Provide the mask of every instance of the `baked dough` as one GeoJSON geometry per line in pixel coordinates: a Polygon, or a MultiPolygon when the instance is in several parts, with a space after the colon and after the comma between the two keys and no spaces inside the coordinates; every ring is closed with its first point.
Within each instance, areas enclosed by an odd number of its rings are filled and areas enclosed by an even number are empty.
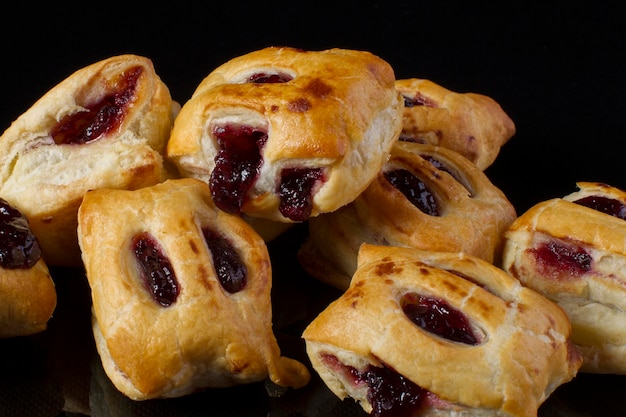
{"type": "Polygon", "coordinates": [[[109,58],[80,69],[52,88],[12,123],[0,138],[0,195],[17,206],[29,219],[32,229],[39,239],[46,262],[52,266],[80,266],[80,256],[76,235],[76,213],[83,195],[88,189],[103,188],[137,188],[162,181],[166,177],[162,157],[177,108],[166,86],[155,73],[152,62],[146,58],[133,55],[122,55],[109,58]]]}
{"type": "Polygon", "coordinates": [[[503,193],[471,162],[456,152],[439,146],[399,141],[392,148],[390,158],[375,180],[354,202],[334,212],[322,215],[309,220],[309,234],[298,254],[299,262],[309,274],[340,289],[346,289],[355,270],[358,251],[361,244],[365,242],[373,244],[410,247],[428,250],[460,252],[479,257],[489,262],[500,259],[504,232],[516,217],[515,209],[503,193]],[[397,170],[408,175],[408,179],[415,182],[409,190],[424,201],[431,197],[431,207],[425,204],[415,204],[403,192],[404,186],[400,177],[398,188],[387,179],[386,174],[392,175],[397,170]],[[436,214],[428,213],[435,208],[436,214]]]}
{"type": "Polygon", "coordinates": [[[580,190],[564,197],[547,200],[534,205],[514,222],[507,233],[503,257],[503,267],[525,285],[541,293],[561,306],[567,313],[572,323],[572,339],[582,353],[584,360],[581,371],[595,373],[626,374],[626,223],[624,219],[581,204],[581,199],[595,197],[599,205],[621,207],[622,217],[626,209],[626,193],[614,187],[601,183],[579,182],[580,190]]]}
{"type": "Polygon", "coordinates": [[[300,222],[323,213],[333,211],[351,201],[363,191],[381,168],[400,132],[402,101],[394,85],[394,72],[388,63],[369,52],[339,49],[308,51],[291,48],[269,47],[234,58],[215,69],[199,84],[191,99],[184,104],[175,122],[166,155],[178,168],[181,176],[198,178],[210,184],[216,205],[226,211],[282,222],[300,222]],[[221,137],[242,129],[252,132],[244,140],[221,137]],[[251,148],[244,152],[242,143],[251,148]]]}
{"type": "Polygon", "coordinates": [[[0,259],[0,338],[6,338],[31,335],[44,331],[56,307],[57,297],[55,286],[46,264],[42,258],[39,245],[28,224],[28,219],[13,206],[4,200],[0,199],[1,254],[0,259]]]}
{"type": "Polygon", "coordinates": [[[93,302],[93,331],[97,348],[105,371],[118,390],[134,400],[181,396],[203,388],[223,387],[268,379],[281,386],[301,387],[308,382],[310,375],[305,366],[296,360],[282,356],[272,330],[271,289],[271,266],[266,244],[241,217],[220,211],[212,204],[208,186],[199,180],[188,178],[171,180],[138,190],[96,190],[86,193],[78,213],[78,236],[93,302]],[[154,284],[147,284],[134,251],[140,242],[151,242],[165,261],[164,268],[172,272],[170,276],[154,284]],[[213,255],[208,246],[227,242],[221,252],[234,253],[236,257],[213,255]],[[222,270],[226,271],[226,278],[236,277],[230,271],[243,271],[242,278],[222,285],[219,278],[222,270]],[[236,263],[219,262],[235,258],[236,263]]]}
{"type": "MultiPolygon", "coordinates": [[[[333,393],[342,399],[350,397],[359,402],[365,411],[376,417],[381,394],[374,385],[381,384],[385,393],[394,392],[398,396],[407,390],[396,385],[390,377],[401,375],[413,390],[414,405],[402,409],[402,415],[411,415],[411,407],[420,407],[419,416],[495,416],[536,417],[538,408],[555,389],[575,376],[581,362],[580,355],[570,342],[570,324],[564,312],[548,299],[525,287],[503,271],[480,259],[460,254],[364,244],[359,254],[358,267],[349,289],[315,318],[302,334],[314,369],[333,393]],[[427,317],[438,308],[446,313],[444,330],[450,329],[448,323],[462,323],[456,312],[467,320],[460,332],[450,333],[435,331],[437,319],[432,327],[427,317]],[[406,312],[420,297],[439,302],[431,309],[426,302],[424,314],[406,312]],[[418,325],[418,318],[425,318],[425,326],[418,325]],[[376,382],[371,387],[368,378],[376,382]]],[[[391,415],[387,408],[384,415],[391,415]]]]}
{"type": "Polygon", "coordinates": [[[483,171],[495,161],[501,148],[515,133],[515,124],[495,100],[485,95],[474,93],[460,93],[452,91],[429,80],[415,78],[396,80],[396,87],[405,99],[402,124],[401,139],[442,146],[454,150],[472,161],[483,171]]]}

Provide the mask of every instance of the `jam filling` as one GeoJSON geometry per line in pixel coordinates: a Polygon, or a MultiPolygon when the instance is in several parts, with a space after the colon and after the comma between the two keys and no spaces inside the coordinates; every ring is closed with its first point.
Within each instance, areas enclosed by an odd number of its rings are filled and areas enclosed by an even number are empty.
{"type": "Polygon", "coordinates": [[[398,373],[386,367],[372,367],[370,366],[364,376],[367,382],[368,387],[367,399],[373,408],[371,415],[377,417],[408,417],[412,416],[414,411],[420,407],[426,397],[427,391],[398,373]]]}
{"type": "Polygon", "coordinates": [[[293,221],[299,222],[306,221],[310,216],[312,212],[313,202],[313,192],[315,185],[324,180],[324,171],[320,168],[286,168],[281,171],[281,180],[278,191],[280,200],[279,205],[279,210],[282,215],[293,221]]]}
{"type": "Polygon", "coordinates": [[[230,241],[216,232],[204,227],[203,234],[212,255],[214,267],[218,276],[218,279],[224,290],[230,293],[235,293],[244,289],[247,282],[247,269],[241,260],[239,254],[230,241]]]}
{"type": "MultiPolygon", "coordinates": [[[[261,152],[268,138],[267,132],[247,126],[237,125],[227,125],[213,127],[213,134],[217,141],[219,149],[215,159],[215,167],[210,176],[209,183],[213,200],[218,208],[226,212],[234,214],[240,213],[255,182],[258,178],[263,160],[261,152]]],[[[281,171],[281,176],[277,191],[279,195],[279,210],[283,216],[297,222],[308,220],[312,212],[314,188],[320,181],[324,181],[324,171],[320,168],[286,168],[281,171]]]]}
{"type": "Polygon", "coordinates": [[[288,74],[282,73],[255,73],[248,78],[248,82],[257,84],[270,83],[285,83],[290,81],[294,78],[288,74]]]}
{"type": "Polygon", "coordinates": [[[626,205],[620,201],[615,199],[599,196],[588,196],[575,201],[576,204],[582,205],[612,216],[625,220],[626,220],[626,205]]]}
{"type": "Polygon", "coordinates": [[[215,167],[211,174],[209,182],[212,197],[217,207],[226,212],[235,214],[240,213],[249,192],[258,177],[263,160],[261,155],[261,151],[267,140],[267,132],[253,127],[238,125],[228,125],[224,126],[215,126],[212,133],[216,139],[219,150],[215,158],[215,167]]]}
{"type": "Polygon", "coordinates": [[[38,240],[29,227],[28,221],[23,214],[4,199],[0,198],[0,267],[8,269],[28,269],[35,265],[39,260],[41,256],[41,251],[38,240]]]}
{"type": "Polygon", "coordinates": [[[179,288],[174,271],[170,262],[154,238],[147,233],[140,233],[134,237],[132,244],[134,253],[139,266],[142,279],[154,300],[164,307],[168,307],[175,302],[179,293],[179,288]]]}
{"type": "MultiPolygon", "coordinates": [[[[423,106],[424,107],[438,107],[437,103],[431,99],[420,94],[421,93],[417,93],[413,96],[402,95],[404,103],[404,108],[410,108],[423,106]]],[[[418,143],[426,143],[426,141],[404,131],[400,134],[399,140],[402,141],[418,143]]]]}
{"type": "Polygon", "coordinates": [[[366,397],[372,408],[371,417],[410,417],[425,404],[430,393],[403,376],[388,367],[381,367],[369,366],[365,371],[360,371],[353,367],[341,364],[335,356],[327,354],[322,356],[322,361],[331,368],[342,373],[354,386],[364,385],[368,386],[366,397]]]}
{"type": "Polygon", "coordinates": [[[409,108],[420,106],[433,107],[437,107],[436,103],[432,100],[418,93],[411,97],[403,95],[404,103],[404,107],[409,108]]]}
{"type": "Polygon", "coordinates": [[[428,188],[423,181],[422,181],[406,169],[394,169],[383,173],[388,182],[402,193],[413,205],[426,214],[433,216],[440,216],[440,210],[432,192],[428,188]]]}
{"type": "Polygon", "coordinates": [[[401,304],[403,311],[411,321],[424,330],[451,341],[472,345],[478,345],[481,339],[476,335],[471,326],[467,317],[458,310],[452,307],[442,299],[416,294],[418,293],[407,293],[402,297],[401,304]]]}
{"type": "Polygon", "coordinates": [[[119,128],[123,121],[125,116],[136,97],[136,90],[139,79],[143,72],[143,68],[138,66],[127,70],[118,76],[108,94],[96,102],[85,105],[86,110],[66,116],[51,130],[50,134],[56,144],[84,144],[94,141],[119,128]]]}
{"type": "Polygon", "coordinates": [[[559,241],[550,241],[528,251],[535,257],[537,267],[542,274],[555,278],[567,279],[570,278],[575,278],[589,271],[592,267],[592,256],[579,246],[559,241]]]}

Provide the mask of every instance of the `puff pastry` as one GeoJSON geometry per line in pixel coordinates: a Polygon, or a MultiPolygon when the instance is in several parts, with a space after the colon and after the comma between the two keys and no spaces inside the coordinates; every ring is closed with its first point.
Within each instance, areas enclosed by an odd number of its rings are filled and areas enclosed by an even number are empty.
{"type": "Polygon", "coordinates": [[[5,338],[30,335],[44,331],[56,307],[57,297],[55,286],[46,264],[42,258],[39,243],[29,227],[28,219],[11,204],[5,200],[0,198],[0,270],[0,338],[5,338]]]}
{"type": "Polygon", "coordinates": [[[584,360],[581,370],[585,372],[598,373],[626,374],[626,193],[618,188],[599,183],[579,182],[579,190],[562,198],[556,198],[538,203],[520,216],[511,226],[507,233],[503,255],[503,267],[525,285],[541,293],[561,306],[567,313],[572,323],[573,332],[572,339],[582,353],[584,360]]]}
{"type": "Polygon", "coordinates": [[[482,171],[490,166],[496,159],[502,146],[515,134],[515,124],[495,100],[485,95],[474,93],[460,93],[452,91],[429,80],[415,78],[396,80],[396,87],[404,98],[405,104],[403,112],[401,139],[442,146],[454,150],[474,162],[482,171]]]}
{"type": "Polygon", "coordinates": [[[516,217],[515,209],[503,193],[471,162],[456,152],[439,146],[399,141],[392,148],[390,158],[376,178],[365,191],[350,204],[334,212],[322,215],[309,220],[309,234],[298,254],[299,262],[309,274],[340,289],[346,289],[355,269],[359,247],[364,242],[381,245],[401,246],[440,251],[462,252],[479,257],[489,262],[500,259],[503,234],[516,217]]]}
{"type": "Polygon", "coordinates": [[[570,323],[562,309],[493,265],[474,257],[458,254],[364,244],[359,255],[359,265],[349,289],[317,316],[303,332],[307,351],[315,370],[334,394],[343,399],[351,396],[372,416],[409,415],[419,409],[419,416],[495,416],[536,417],[538,408],[555,389],[575,376],[581,362],[580,355],[570,342],[570,323]]]}
{"type": "Polygon", "coordinates": [[[72,266],[81,265],[76,235],[76,213],[83,195],[88,189],[103,188],[137,188],[159,182],[166,176],[162,158],[177,106],[172,100],[166,86],[156,74],[151,61],[143,57],[132,55],[120,55],[100,61],[78,70],[56,85],[13,122],[0,138],[0,196],[12,201],[28,218],[32,229],[39,239],[45,260],[49,265],[72,266]]]}
{"type": "Polygon", "coordinates": [[[210,184],[213,197],[218,207],[226,211],[282,222],[301,222],[325,212],[331,212],[351,201],[366,188],[381,168],[401,130],[402,100],[394,85],[394,72],[388,63],[369,52],[339,49],[320,51],[305,51],[292,48],[269,47],[234,58],[215,69],[200,83],[190,100],[184,103],[174,125],[167,149],[167,156],[178,168],[181,176],[198,178],[210,184]]]}
{"type": "Polygon", "coordinates": [[[271,289],[271,266],[266,246],[261,237],[240,217],[223,212],[212,204],[208,186],[199,180],[189,178],[171,180],[138,190],[96,190],[87,192],[78,212],[78,236],[93,302],[93,332],[104,369],[118,390],[134,400],[181,396],[204,388],[223,387],[268,379],[281,386],[301,387],[307,383],[310,376],[306,367],[296,360],[282,356],[272,330],[271,289]]]}

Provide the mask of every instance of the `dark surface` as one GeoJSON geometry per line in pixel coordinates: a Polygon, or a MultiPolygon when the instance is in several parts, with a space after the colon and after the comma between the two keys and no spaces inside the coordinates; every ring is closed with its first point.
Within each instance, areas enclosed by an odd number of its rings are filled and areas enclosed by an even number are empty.
{"type": "MultiPolygon", "coordinates": [[[[0,130],[4,130],[41,95],[72,72],[95,61],[126,52],[149,57],[176,100],[184,104],[204,75],[226,60],[265,46],[287,45],[307,49],[345,48],[368,50],[387,60],[395,69],[397,78],[427,78],[455,91],[481,93],[496,99],[515,122],[518,130],[486,173],[521,213],[537,202],[573,192],[577,181],[600,181],[626,190],[623,142],[626,138],[625,32],[620,5],[616,2],[518,4],[479,6],[466,2],[419,2],[415,1],[307,3],[307,8],[296,2],[244,3],[233,0],[196,8],[180,1],[164,5],[137,6],[122,2],[65,7],[52,1],[39,6],[24,2],[3,6],[0,34],[0,130]]],[[[175,400],[133,403],[119,395],[102,376],[89,333],[89,302],[79,271],[55,271],[62,302],[48,331],[34,337],[0,341],[0,416],[57,416],[63,408],[64,397],[74,397],[80,406],[91,399],[93,416],[197,416],[201,415],[282,416],[363,416],[358,407],[335,400],[319,382],[279,398],[268,398],[262,385],[204,393],[175,400]]],[[[300,341],[295,335],[308,315],[334,296],[300,272],[289,251],[301,236],[293,232],[272,246],[276,267],[276,319],[284,351],[302,355],[300,341]]],[[[561,387],[540,410],[540,416],[623,417],[626,406],[626,378],[622,376],[580,375],[573,382],[561,387]]]]}

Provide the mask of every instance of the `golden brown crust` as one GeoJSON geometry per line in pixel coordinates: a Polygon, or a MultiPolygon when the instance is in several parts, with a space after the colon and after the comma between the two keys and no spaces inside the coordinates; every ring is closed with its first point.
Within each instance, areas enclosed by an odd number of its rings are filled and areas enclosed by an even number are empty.
{"type": "Polygon", "coordinates": [[[271,47],[249,53],[226,62],[208,75],[199,85],[192,98],[184,104],[174,126],[167,150],[168,157],[174,162],[183,176],[198,178],[208,183],[218,148],[211,132],[211,126],[233,123],[252,126],[267,132],[268,138],[261,152],[263,161],[259,176],[242,209],[245,214],[277,221],[292,222],[278,211],[278,190],[282,168],[322,167],[327,179],[315,190],[311,216],[335,210],[352,200],[365,188],[382,166],[392,144],[400,133],[402,102],[394,86],[394,73],[389,64],[368,52],[337,49],[322,51],[304,51],[291,48],[275,48],[271,47]],[[253,74],[279,72],[294,77],[290,82],[274,84],[256,84],[245,81],[253,74]]]}
{"type": "Polygon", "coordinates": [[[472,163],[454,151],[437,146],[399,141],[393,147],[388,161],[377,177],[363,193],[351,204],[341,209],[309,220],[309,237],[300,250],[299,257],[301,264],[312,276],[345,290],[356,267],[356,258],[361,243],[414,247],[427,250],[460,252],[479,257],[489,262],[500,259],[503,234],[516,217],[515,209],[503,193],[472,163]],[[440,211],[439,217],[427,214],[413,204],[385,178],[384,173],[398,168],[408,170],[422,181],[434,196],[440,211]],[[443,163],[454,175],[437,168],[425,158],[430,157],[443,163]]]}
{"type": "Polygon", "coordinates": [[[86,190],[106,187],[133,189],[163,181],[165,174],[162,157],[173,121],[175,106],[165,85],[156,74],[151,61],[143,57],[132,55],[120,55],[100,61],[78,70],[47,92],[11,125],[0,138],[0,195],[20,209],[30,220],[32,229],[40,241],[46,262],[50,265],[80,265],[80,256],[76,239],[76,211],[86,190]],[[142,68],[134,95],[133,104],[126,113],[118,129],[108,133],[96,140],[84,144],[56,143],[51,133],[64,117],[85,111],[86,107],[100,100],[116,88],[124,72],[142,68]]]}
{"type": "Polygon", "coordinates": [[[358,267],[349,289],[312,321],[303,334],[313,366],[333,392],[340,397],[354,396],[367,412],[371,408],[363,392],[324,363],[324,355],[336,356],[341,363],[363,371],[368,366],[385,366],[393,369],[419,386],[435,394],[441,402],[427,402],[427,406],[449,410],[436,415],[457,415],[451,411],[472,410],[478,415],[535,416],[540,405],[558,386],[572,379],[580,366],[580,357],[569,341],[571,325],[562,309],[537,293],[520,285],[517,280],[490,264],[477,258],[459,254],[364,244],[359,254],[358,267]],[[453,342],[426,331],[410,320],[401,307],[401,300],[409,292],[439,298],[464,314],[481,338],[477,345],[453,342]]]}
{"type": "Polygon", "coordinates": [[[401,94],[408,99],[415,99],[424,104],[404,107],[402,136],[416,141],[445,147],[456,151],[476,164],[482,171],[494,162],[501,148],[515,133],[515,124],[495,100],[482,94],[470,93],[460,93],[449,90],[429,80],[413,78],[396,80],[396,87],[401,94]]]}
{"type": "Polygon", "coordinates": [[[266,246],[261,237],[239,217],[222,212],[213,206],[207,185],[196,179],[178,179],[134,191],[116,190],[95,190],[87,193],[78,213],[79,225],[78,234],[87,275],[92,292],[94,321],[93,328],[98,350],[105,370],[118,389],[133,399],[180,396],[207,387],[221,387],[261,380],[267,377],[279,385],[300,387],[308,382],[309,373],[301,363],[282,356],[272,331],[272,317],[270,297],[271,281],[271,268],[266,246]],[[131,247],[132,239],[144,231],[154,237],[171,263],[180,291],[175,302],[168,307],[161,306],[144,287],[131,247]],[[244,289],[230,295],[219,283],[203,233],[202,228],[208,228],[225,237],[240,255],[247,270],[247,283],[244,289]]]}
{"type": "Polygon", "coordinates": [[[33,267],[25,269],[14,269],[0,268],[0,338],[4,338],[29,335],[41,332],[47,328],[47,324],[56,308],[57,298],[55,286],[45,262],[41,258],[33,267]]]}
{"type": "Polygon", "coordinates": [[[502,264],[504,268],[523,283],[559,304],[567,313],[572,323],[573,331],[572,339],[583,354],[584,360],[581,370],[585,372],[626,374],[626,278],[622,271],[626,271],[626,222],[621,219],[573,202],[583,197],[598,196],[616,199],[626,204],[626,195],[623,191],[603,184],[580,182],[580,190],[567,196],[540,202],[521,215],[507,230],[502,264]],[[560,264],[545,263],[535,254],[554,244],[572,251],[580,251],[577,257],[582,263],[582,269],[578,269],[576,262],[560,264]]]}

